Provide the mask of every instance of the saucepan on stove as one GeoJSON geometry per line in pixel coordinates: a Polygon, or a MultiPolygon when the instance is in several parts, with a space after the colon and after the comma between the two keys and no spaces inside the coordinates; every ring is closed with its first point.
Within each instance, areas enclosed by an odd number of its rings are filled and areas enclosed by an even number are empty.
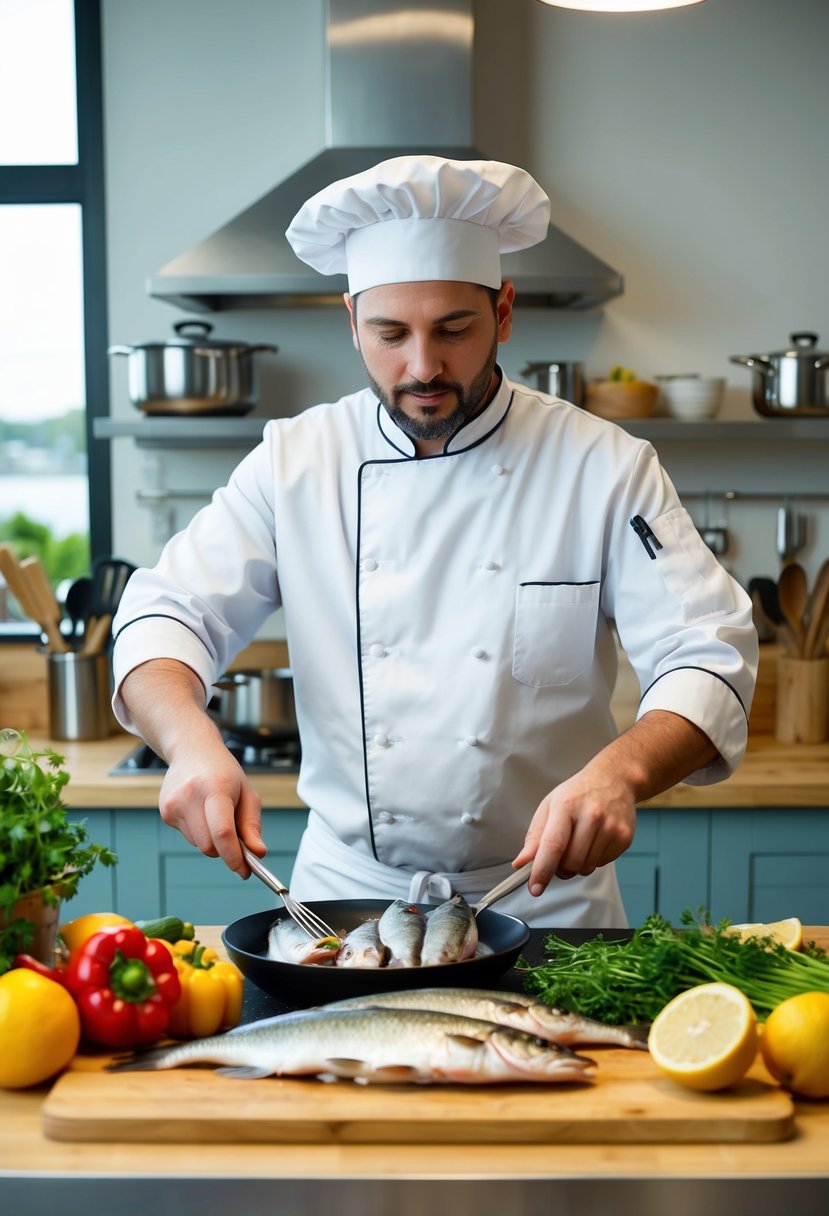
{"type": "MultiPolygon", "coordinates": [[[[228,955],[248,979],[269,995],[294,1008],[376,993],[426,987],[497,987],[499,979],[512,967],[531,936],[528,926],[518,918],[486,908],[477,914],[479,942],[477,956],[455,963],[414,967],[357,968],[283,962],[268,958],[268,934],[274,923],[288,915],[284,908],[275,907],[242,918],[228,925],[221,936],[228,955]]],[[[367,920],[379,918],[392,900],[353,899],[309,902],[305,905],[342,936],[367,920]]],[[[425,913],[429,908],[418,905],[425,913]]]]}
{"type": "Polygon", "coordinates": [[[258,386],[255,356],[261,351],[277,352],[278,347],[268,344],[251,345],[243,342],[210,338],[213,326],[199,320],[186,320],[174,324],[175,338],[132,345],[116,345],[109,348],[109,355],[125,355],[128,360],[128,391],[133,404],[146,413],[156,415],[237,415],[249,412],[256,405],[258,386]]]}
{"type": "Polygon", "coordinates": [[[261,670],[243,670],[227,673],[214,686],[217,692],[218,703],[214,708],[221,727],[243,741],[252,743],[297,739],[298,733],[291,668],[273,668],[261,670]]]}

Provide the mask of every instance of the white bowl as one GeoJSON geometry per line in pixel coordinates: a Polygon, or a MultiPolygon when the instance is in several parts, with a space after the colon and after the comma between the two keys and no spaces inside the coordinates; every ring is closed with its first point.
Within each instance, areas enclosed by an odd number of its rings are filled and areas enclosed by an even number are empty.
{"type": "Polygon", "coordinates": [[[674,377],[659,380],[663,400],[667,411],[670,416],[685,420],[701,420],[715,416],[721,405],[725,381],[725,377],[674,377]]]}

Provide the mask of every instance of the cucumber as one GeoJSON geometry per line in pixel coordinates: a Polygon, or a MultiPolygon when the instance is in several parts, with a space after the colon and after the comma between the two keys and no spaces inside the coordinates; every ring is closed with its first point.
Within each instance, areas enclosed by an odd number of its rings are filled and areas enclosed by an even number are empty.
{"type": "Polygon", "coordinates": [[[193,941],[195,934],[193,923],[183,922],[179,917],[167,916],[148,920],[139,920],[134,922],[147,938],[159,939],[174,943],[183,940],[193,941]]]}

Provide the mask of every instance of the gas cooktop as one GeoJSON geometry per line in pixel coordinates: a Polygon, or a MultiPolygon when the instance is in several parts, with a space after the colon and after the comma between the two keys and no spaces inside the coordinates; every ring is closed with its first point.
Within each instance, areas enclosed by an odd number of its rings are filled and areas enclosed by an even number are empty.
{"type": "MultiPolygon", "coordinates": [[[[248,775],[264,775],[293,774],[299,772],[301,751],[299,739],[272,740],[253,742],[225,734],[224,743],[248,775]]],[[[109,776],[134,775],[142,772],[166,770],[166,762],[146,744],[142,743],[109,770],[109,776]]]]}

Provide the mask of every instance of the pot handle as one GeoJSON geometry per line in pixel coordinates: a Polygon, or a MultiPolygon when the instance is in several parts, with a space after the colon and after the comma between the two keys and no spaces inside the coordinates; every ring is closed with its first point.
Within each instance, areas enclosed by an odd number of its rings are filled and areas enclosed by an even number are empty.
{"type": "Polygon", "coordinates": [[[195,328],[199,336],[206,337],[213,331],[214,326],[210,323],[198,320],[186,320],[174,323],[173,328],[176,333],[183,336],[187,330],[195,328]]]}
{"type": "Polygon", "coordinates": [[[753,369],[763,375],[773,375],[774,369],[767,357],[763,356],[730,356],[729,361],[733,363],[743,365],[753,369]]]}
{"type": "Polygon", "coordinates": [[[136,348],[131,346],[121,345],[116,345],[108,347],[108,355],[131,355],[136,348]]]}

